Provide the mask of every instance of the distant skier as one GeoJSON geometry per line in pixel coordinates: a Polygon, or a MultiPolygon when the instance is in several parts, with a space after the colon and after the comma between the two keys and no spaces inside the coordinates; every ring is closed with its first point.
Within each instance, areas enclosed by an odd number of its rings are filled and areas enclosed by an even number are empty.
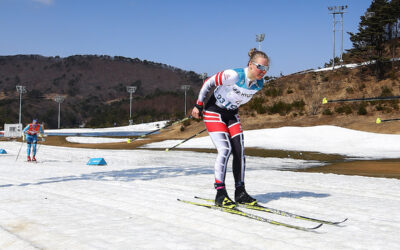
{"type": "Polygon", "coordinates": [[[235,184],[235,199],[236,203],[247,204],[256,204],[257,200],[252,197],[246,192],[244,180],[245,174],[245,163],[243,133],[238,113],[238,108],[249,101],[263,86],[263,78],[269,68],[270,61],[268,56],[263,52],[254,48],[249,51],[249,59],[247,68],[230,69],[220,72],[207,79],[204,83],[201,89],[195,106],[192,111],[192,116],[198,119],[204,116],[204,123],[215,146],[218,152],[217,158],[215,164],[215,187],[217,191],[215,202],[216,205],[226,207],[234,207],[235,203],[228,196],[225,186],[225,179],[228,160],[231,153],[233,154],[233,173],[235,184]],[[206,104],[203,111],[203,103],[208,93],[214,87],[216,87],[213,94],[206,104]]]}
{"type": "Polygon", "coordinates": [[[39,124],[37,119],[33,119],[32,123],[27,125],[24,129],[23,132],[23,140],[27,139],[26,140],[27,144],[27,161],[36,161],[36,154],[37,138],[37,134],[39,134],[42,136],[44,132],[41,124],[39,124]],[[32,160],[30,156],[31,152],[31,144],[33,144],[32,155],[32,160]]]}

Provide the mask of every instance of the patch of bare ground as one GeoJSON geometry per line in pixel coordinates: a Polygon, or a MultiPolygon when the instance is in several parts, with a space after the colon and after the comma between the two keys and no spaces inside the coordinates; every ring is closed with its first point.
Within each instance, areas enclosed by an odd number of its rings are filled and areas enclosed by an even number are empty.
{"type": "MultiPolygon", "coordinates": [[[[309,160],[313,160],[330,163],[329,165],[307,169],[295,170],[301,172],[313,172],[380,177],[400,179],[400,159],[368,161],[347,161],[344,156],[336,155],[323,154],[315,152],[303,152],[280,150],[267,150],[255,148],[246,148],[245,153],[250,156],[289,158],[309,160]]],[[[244,130],[268,128],[276,128],[286,126],[306,126],[331,125],[368,132],[392,134],[400,134],[400,127],[399,123],[391,122],[380,124],[375,123],[376,116],[368,116],[346,115],[333,117],[327,116],[308,116],[292,117],[276,115],[266,115],[248,116],[242,115],[241,117],[244,130]]],[[[48,145],[79,148],[114,149],[136,149],[144,144],[171,139],[185,139],[205,128],[202,121],[191,120],[190,123],[183,127],[179,124],[142,139],[135,140],[131,143],[124,142],[120,143],[111,143],[91,144],[71,143],[66,141],[64,136],[48,136],[45,142],[39,142],[48,145]]],[[[200,152],[206,152],[215,153],[216,149],[178,149],[184,151],[188,150],[200,152]]],[[[198,136],[206,136],[207,132],[198,136]]]]}
{"type": "Polygon", "coordinates": [[[330,165],[305,169],[294,170],[300,172],[309,172],[326,173],[330,173],[348,175],[355,175],[372,177],[393,178],[400,179],[400,159],[396,159],[392,160],[368,161],[356,161],[336,163],[330,165]]]}

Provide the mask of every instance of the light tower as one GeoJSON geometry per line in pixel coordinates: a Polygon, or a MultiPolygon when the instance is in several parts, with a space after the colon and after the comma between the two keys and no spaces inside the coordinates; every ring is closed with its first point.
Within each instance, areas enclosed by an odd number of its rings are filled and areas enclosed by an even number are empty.
{"type": "Polygon", "coordinates": [[[340,62],[344,61],[343,60],[342,58],[343,54],[343,15],[345,12],[343,11],[349,7],[346,5],[342,6],[332,6],[328,7],[328,9],[332,15],[333,17],[333,52],[332,67],[334,70],[335,64],[335,32],[336,22],[335,18],[336,14],[340,14],[341,16],[341,47],[340,62]]]}
{"type": "Polygon", "coordinates": [[[181,89],[184,90],[185,96],[184,111],[184,115],[186,116],[186,91],[190,89],[190,85],[183,85],[182,84],[181,89]]]}
{"type": "Polygon", "coordinates": [[[132,94],[135,93],[135,92],[137,88],[136,86],[127,86],[127,92],[131,93],[130,94],[130,114],[129,125],[133,125],[132,114],[132,94]]]}
{"type": "Polygon", "coordinates": [[[265,38],[265,34],[263,33],[261,34],[257,34],[256,37],[256,42],[258,42],[258,50],[261,51],[261,42],[263,42],[265,38]]]}
{"type": "Polygon", "coordinates": [[[206,73],[201,73],[200,77],[203,81],[204,84],[204,80],[208,77],[208,74],[206,73]]]}
{"type": "Polygon", "coordinates": [[[59,104],[58,117],[58,129],[60,129],[60,112],[61,104],[65,99],[65,97],[63,96],[55,96],[54,99],[54,101],[58,103],[59,104]]]}
{"type": "Polygon", "coordinates": [[[21,124],[21,120],[22,106],[22,94],[27,92],[26,87],[27,86],[18,85],[17,87],[16,85],[17,92],[18,92],[20,96],[20,100],[19,115],[19,124],[21,124]]]}

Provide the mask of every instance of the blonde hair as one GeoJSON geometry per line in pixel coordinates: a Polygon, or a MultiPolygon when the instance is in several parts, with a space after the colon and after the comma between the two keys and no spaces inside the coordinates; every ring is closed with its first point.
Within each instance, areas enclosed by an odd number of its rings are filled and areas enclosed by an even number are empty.
{"type": "Polygon", "coordinates": [[[257,57],[262,57],[266,59],[267,59],[267,60],[269,64],[270,60],[268,56],[262,51],[257,50],[256,48],[252,48],[248,53],[248,54],[250,58],[248,64],[252,61],[257,57]]]}

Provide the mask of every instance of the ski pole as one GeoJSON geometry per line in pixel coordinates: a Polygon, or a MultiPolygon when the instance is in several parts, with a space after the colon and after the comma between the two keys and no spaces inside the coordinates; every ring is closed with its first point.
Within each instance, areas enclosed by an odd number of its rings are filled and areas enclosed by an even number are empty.
{"type": "Polygon", "coordinates": [[[149,132],[145,134],[138,137],[132,139],[128,139],[127,142],[128,143],[130,143],[138,139],[140,139],[157,132],[167,128],[176,124],[181,123],[187,120],[193,118],[190,116],[188,117],[186,117],[180,120],[174,122],[163,127],[149,132]]]}
{"type": "MultiPolygon", "coordinates": [[[[40,140],[42,143],[37,143],[39,144],[39,145],[36,151],[36,155],[37,155],[41,146],[43,142],[47,141],[46,140],[45,137],[47,137],[47,134],[43,134],[42,136],[39,136],[40,140]]],[[[39,142],[38,140],[37,142],[39,142]]]]}
{"type": "Polygon", "coordinates": [[[322,103],[323,104],[339,102],[343,102],[360,101],[374,101],[385,100],[389,100],[400,99],[400,96],[389,96],[385,97],[380,97],[362,98],[344,99],[329,100],[328,101],[326,97],[323,98],[322,103]]]}
{"type": "Polygon", "coordinates": [[[379,124],[383,122],[395,121],[399,121],[400,119],[400,118],[396,118],[390,119],[381,120],[380,118],[377,118],[376,121],[377,124],[379,124]]]}
{"type": "Polygon", "coordinates": [[[37,143],[38,144],[40,145],[38,146],[36,151],[36,155],[37,157],[41,144],[41,142],[40,144],[38,140],[37,143]]]}
{"type": "Polygon", "coordinates": [[[17,156],[15,160],[16,162],[18,160],[20,152],[24,143],[22,140],[21,145],[18,152],[17,156]]]}
{"type": "Polygon", "coordinates": [[[166,153],[167,152],[172,149],[173,149],[189,140],[206,131],[208,129],[204,129],[202,130],[186,139],[185,139],[172,147],[168,148],[165,149],[166,153]]]}

